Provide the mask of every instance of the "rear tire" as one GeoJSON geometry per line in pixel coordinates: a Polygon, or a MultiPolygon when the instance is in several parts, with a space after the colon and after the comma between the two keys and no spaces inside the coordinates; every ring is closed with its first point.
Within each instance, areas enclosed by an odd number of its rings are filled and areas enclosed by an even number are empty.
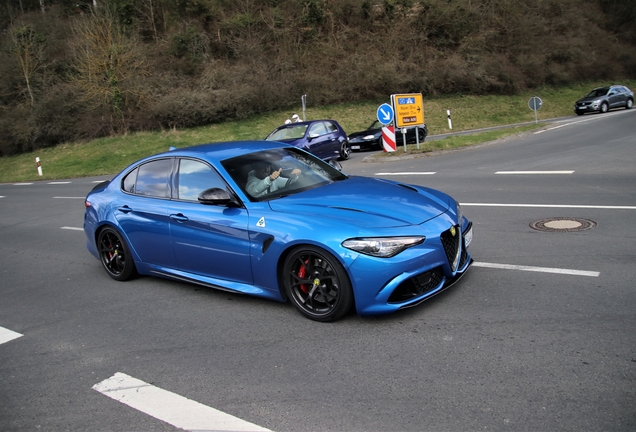
{"type": "Polygon", "coordinates": [[[628,99],[626,103],[626,109],[631,109],[633,106],[633,101],[632,99],[628,99]]]}
{"type": "Polygon", "coordinates": [[[345,160],[349,159],[351,153],[351,149],[348,142],[344,141],[341,145],[340,154],[340,158],[341,160],[345,160]]]}
{"type": "Polygon", "coordinates": [[[133,277],[136,273],[136,268],[126,243],[121,235],[114,229],[107,227],[100,231],[98,238],[97,244],[100,257],[103,267],[112,278],[118,281],[125,281],[133,277]]]}
{"type": "Polygon", "coordinates": [[[418,140],[421,144],[422,143],[425,141],[426,137],[426,132],[422,129],[418,129],[418,140]]]}

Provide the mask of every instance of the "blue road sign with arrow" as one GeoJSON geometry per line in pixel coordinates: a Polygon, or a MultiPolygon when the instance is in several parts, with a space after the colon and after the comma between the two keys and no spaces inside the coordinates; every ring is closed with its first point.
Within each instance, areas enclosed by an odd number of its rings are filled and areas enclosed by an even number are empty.
{"type": "Polygon", "coordinates": [[[384,103],[378,108],[377,113],[377,118],[382,124],[386,125],[390,124],[393,120],[394,116],[394,112],[392,106],[386,103],[384,103]]]}

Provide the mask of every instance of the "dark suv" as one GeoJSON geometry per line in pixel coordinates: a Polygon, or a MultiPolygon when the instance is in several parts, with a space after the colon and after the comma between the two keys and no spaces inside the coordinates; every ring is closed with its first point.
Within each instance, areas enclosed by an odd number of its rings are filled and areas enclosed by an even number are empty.
{"type": "Polygon", "coordinates": [[[599,112],[604,113],[613,108],[624,107],[631,110],[634,102],[634,94],[630,89],[622,85],[611,85],[613,86],[596,88],[589,93],[583,98],[576,101],[574,108],[576,115],[582,115],[587,112],[599,112]]]}

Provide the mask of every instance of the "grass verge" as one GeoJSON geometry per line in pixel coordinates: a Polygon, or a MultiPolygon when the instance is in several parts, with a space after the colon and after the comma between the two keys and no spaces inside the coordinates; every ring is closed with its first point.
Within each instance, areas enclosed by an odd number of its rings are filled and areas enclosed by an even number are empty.
{"type": "MultiPolygon", "coordinates": [[[[168,130],[137,133],[82,142],[68,143],[30,153],[0,158],[0,183],[40,180],[50,180],[114,174],[140,158],[167,150],[170,146],[183,147],[210,142],[262,139],[272,130],[292,115],[293,111],[279,111],[254,117],[248,120],[231,122],[184,130],[168,130]],[[43,173],[40,178],[37,173],[35,157],[40,157],[43,173]]],[[[534,121],[534,112],[528,108],[528,100],[535,95],[543,99],[543,106],[538,112],[539,120],[573,115],[573,102],[593,88],[608,83],[589,83],[566,87],[545,87],[514,96],[476,96],[456,95],[434,99],[424,98],[425,121],[431,135],[534,121]],[[453,130],[448,129],[447,110],[451,110],[453,130]]],[[[305,114],[307,119],[329,118],[337,120],[348,133],[366,129],[375,118],[378,105],[389,101],[387,96],[387,100],[309,108],[305,114]]],[[[440,140],[428,140],[420,150],[408,148],[409,153],[428,152],[472,145],[519,133],[521,129],[516,128],[487,132],[466,136],[455,136],[440,140]]],[[[636,80],[624,80],[622,84],[636,89],[636,80]]]]}
{"type": "Polygon", "coordinates": [[[405,152],[403,144],[397,143],[396,152],[379,152],[372,155],[371,158],[380,160],[394,157],[415,156],[422,156],[433,152],[456,149],[475,145],[496,140],[514,135],[518,135],[524,132],[533,130],[545,127],[545,124],[531,124],[533,125],[515,126],[508,128],[494,130],[465,135],[450,136],[442,139],[425,141],[424,143],[420,143],[418,148],[417,144],[407,144],[405,152]]]}

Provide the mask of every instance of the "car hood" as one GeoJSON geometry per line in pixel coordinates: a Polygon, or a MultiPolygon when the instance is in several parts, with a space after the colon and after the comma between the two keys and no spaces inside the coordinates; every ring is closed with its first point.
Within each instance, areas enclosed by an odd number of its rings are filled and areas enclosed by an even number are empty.
{"type": "Polygon", "coordinates": [[[588,102],[592,102],[596,100],[600,100],[605,98],[607,96],[597,96],[595,97],[585,97],[580,99],[575,102],[579,103],[588,102]]]}
{"type": "Polygon", "coordinates": [[[385,180],[360,177],[350,177],[345,180],[336,182],[325,186],[268,202],[273,211],[318,218],[331,218],[362,227],[390,227],[420,224],[438,216],[448,210],[451,198],[446,194],[432,189],[385,180]]]}
{"type": "Polygon", "coordinates": [[[381,129],[370,129],[365,131],[355,132],[348,135],[349,139],[367,136],[368,135],[374,135],[379,134],[381,133],[381,129]]]}

